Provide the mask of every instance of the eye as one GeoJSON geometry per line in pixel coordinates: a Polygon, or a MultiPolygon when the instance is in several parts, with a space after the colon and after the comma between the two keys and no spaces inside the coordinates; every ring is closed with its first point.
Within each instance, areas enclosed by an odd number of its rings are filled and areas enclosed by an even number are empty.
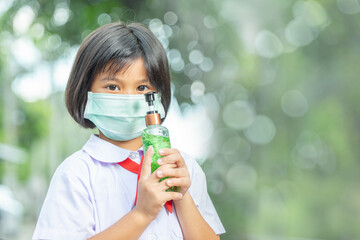
{"type": "Polygon", "coordinates": [[[105,87],[111,91],[115,91],[120,89],[115,85],[111,84],[113,85],[107,85],[109,86],[105,87]]]}
{"type": "Polygon", "coordinates": [[[137,86],[137,90],[142,92],[148,90],[149,88],[148,87],[144,85],[140,85],[138,88],[137,86]]]}

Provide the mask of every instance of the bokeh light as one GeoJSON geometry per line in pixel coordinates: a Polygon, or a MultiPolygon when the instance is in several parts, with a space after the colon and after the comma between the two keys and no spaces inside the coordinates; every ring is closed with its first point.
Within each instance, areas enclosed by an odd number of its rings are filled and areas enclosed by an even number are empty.
{"type": "Polygon", "coordinates": [[[51,93],[51,81],[50,83],[51,75],[48,65],[41,65],[37,67],[35,72],[22,75],[15,79],[12,84],[12,90],[19,96],[26,101],[30,102],[34,102],[40,99],[44,99],[48,97],[51,93]],[[31,89],[31,91],[28,90],[31,89]]]}
{"type": "Polygon", "coordinates": [[[203,53],[199,50],[192,50],[189,55],[189,61],[194,64],[201,64],[204,58],[203,53]]]}
{"type": "Polygon", "coordinates": [[[61,46],[61,43],[62,41],[60,36],[56,34],[55,34],[53,35],[52,35],[47,38],[45,47],[49,50],[51,51],[55,51],[57,49],[61,46]]]}
{"type": "Polygon", "coordinates": [[[306,24],[303,20],[299,19],[293,19],[288,25],[285,32],[286,33],[286,37],[289,42],[295,46],[299,47],[304,46],[309,44],[317,37],[317,33],[316,29],[313,29],[306,24]]]}
{"type": "Polygon", "coordinates": [[[71,15],[71,11],[69,9],[67,4],[65,3],[61,3],[57,4],[55,11],[52,18],[52,22],[56,27],[61,26],[65,24],[69,19],[71,15]]]}
{"type": "Polygon", "coordinates": [[[309,0],[305,1],[298,1],[294,4],[293,9],[293,14],[295,19],[302,19],[309,26],[317,27],[321,27],[326,25],[328,20],[327,18],[327,14],[325,10],[321,4],[317,1],[312,0],[309,0]]]}
{"type": "Polygon", "coordinates": [[[209,72],[213,69],[214,65],[213,60],[212,62],[211,58],[209,58],[205,57],[204,59],[203,57],[203,60],[200,65],[200,69],[205,72],[209,72]]]}
{"type": "Polygon", "coordinates": [[[254,119],[250,126],[246,129],[245,134],[248,139],[253,143],[258,144],[266,144],[270,142],[274,137],[276,133],[276,129],[274,124],[272,120],[269,117],[265,116],[257,115],[254,119]]]}
{"type": "Polygon", "coordinates": [[[176,14],[177,13],[171,12],[173,11],[169,11],[165,13],[164,18],[164,22],[169,25],[171,26],[176,24],[178,20],[178,18],[176,14]]]}
{"type": "Polygon", "coordinates": [[[231,137],[224,141],[220,152],[223,154],[225,159],[229,162],[235,163],[235,162],[248,160],[251,154],[251,145],[244,139],[239,136],[234,136],[236,137],[231,137]]]}
{"type": "Polygon", "coordinates": [[[356,14],[360,12],[360,5],[359,1],[355,0],[337,0],[337,4],[340,11],[346,14],[347,14],[351,15],[356,14]]]}
{"type": "Polygon", "coordinates": [[[39,50],[35,47],[34,43],[29,38],[25,37],[22,37],[15,40],[15,41],[11,43],[11,52],[18,64],[25,68],[31,69],[29,68],[31,68],[40,61],[41,54],[39,50]],[[26,52],[26,54],[23,53],[26,52]]]}
{"type": "Polygon", "coordinates": [[[206,27],[210,29],[212,29],[216,27],[217,26],[217,22],[215,18],[213,16],[209,15],[207,15],[206,17],[205,15],[203,22],[206,27]]]}
{"type": "Polygon", "coordinates": [[[31,27],[30,32],[32,36],[33,37],[38,40],[42,38],[44,34],[45,30],[44,26],[43,25],[39,23],[36,23],[31,27]]]}
{"type": "Polygon", "coordinates": [[[256,37],[255,44],[255,48],[258,54],[263,57],[268,58],[274,58],[280,55],[283,51],[283,46],[281,41],[276,35],[271,32],[267,30],[263,30],[258,33],[256,37]]]}
{"type": "Polygon", "coordinates": [[[292,117],[300,117],[304,115],[308,110],[309,106],[307,101],[305,97],[300,91],[296,90],[290,90],[284,94],[281,100],[281,107],[285,114],[292,117]]]}
{"type": "Polygon", "coordinates": [[[241,193],[249,191],[253,191],[256,183],[257,177],[256,171],[250,166],[245,164],[241,164],[237,163],[232,166],[231,167],[228,172],[226,178],[227,185],[231,192],[237,193],[241,193]]]}
{"type": "Polygon", "coordinates": [[[318,166],[323,170],[329,172],[333,171],[335,169],[336,165],[335,157],[332,152],[325,144],[316,133],[309,131],[304,131],[299,137],[296,145],[292,152],[292,159],[295,164],[299,167],[305,169],[312,169],[318,166]]]}
{"type": "Polygon", "coordinates": [[[21,8],[20,8],[13,19],[13,29],[16,34],[20,35],[26,33],[31,25],[35,17],[35,13],[33,9],[29,6],[25,6],[21,8]]]}
{"type": "Polygon", "coordinates": [[[99,25],[103,25],[107,24],[111,22],[111,16],[109,14],[103,13],[99,15],[97,19],[97,21],[99,25]]]}
{"type": "Polygon", "coordinates": [[[255,116],[254,110],[253,109],[249,104],[248,102],[244,101],[234,101],[225,106],[223,113],[223,119],[225,123],[227,126],[237,130],[244,129],[248,127],[253,123],[255,116]]]}

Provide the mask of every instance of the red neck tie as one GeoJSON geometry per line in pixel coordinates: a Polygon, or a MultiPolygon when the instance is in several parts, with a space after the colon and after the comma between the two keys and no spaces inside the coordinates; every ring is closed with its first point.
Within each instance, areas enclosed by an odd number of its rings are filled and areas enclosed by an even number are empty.
{"type": "MultiPolygon", "coordinates": [[[[129,158],[128,158],[121,162],[118,162],[119,165],[125,169],[133,173],[138,174],[137,179],[137,184],[136,195],[134,204],[136,205],[138,192],[138,184],[140,176],[142,166],[144,157],[144,155],[143,153],[141,160],[140,165],[135,162],[129,158]]],[[[172,200],[168,201],[165,204],[166,209],[171,213],[173,212],[172,200]]]]}

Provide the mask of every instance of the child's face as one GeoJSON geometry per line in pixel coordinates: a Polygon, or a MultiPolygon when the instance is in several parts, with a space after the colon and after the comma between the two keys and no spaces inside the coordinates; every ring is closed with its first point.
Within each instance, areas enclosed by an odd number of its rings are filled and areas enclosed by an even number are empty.
{"type": "Polygon", "coordinates": [[[131,65],[120,71],[113,77],[108,72],[104,71],[96,76],[90,88],[91,92],[96,93],[124,94],[130,95],[133,94],[144,94],[151,91],[156,91],[156,89],[151,85],[146,72],[145,64],[143,58],[138,58],[131,63],[131,65]]]}

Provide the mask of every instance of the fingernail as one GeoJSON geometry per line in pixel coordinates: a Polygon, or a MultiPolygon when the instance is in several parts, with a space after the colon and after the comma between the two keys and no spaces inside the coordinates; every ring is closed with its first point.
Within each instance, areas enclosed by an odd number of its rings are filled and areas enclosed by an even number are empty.
{"type": "Polygon", "coordinates": [[[162,159],[158,159],[158,161],[157,161],[160,166],[163,162],[162,159]]]}
{"type": "Polygon", "coordinates": [[[160,149],[159,152],[160,155],[164,154],[164,150],[160,149]]]}
{"type": "Polygon", "coordinates": [[[172,186],[172,181],[171,180],[167,180],[167,184],[168,186],[172,186]]]}
{"type": "Polygon", "coordinates": [[[163,174],[162,171],[158,171],[157,173],[158,177],[162,177],[163,174]]]}

